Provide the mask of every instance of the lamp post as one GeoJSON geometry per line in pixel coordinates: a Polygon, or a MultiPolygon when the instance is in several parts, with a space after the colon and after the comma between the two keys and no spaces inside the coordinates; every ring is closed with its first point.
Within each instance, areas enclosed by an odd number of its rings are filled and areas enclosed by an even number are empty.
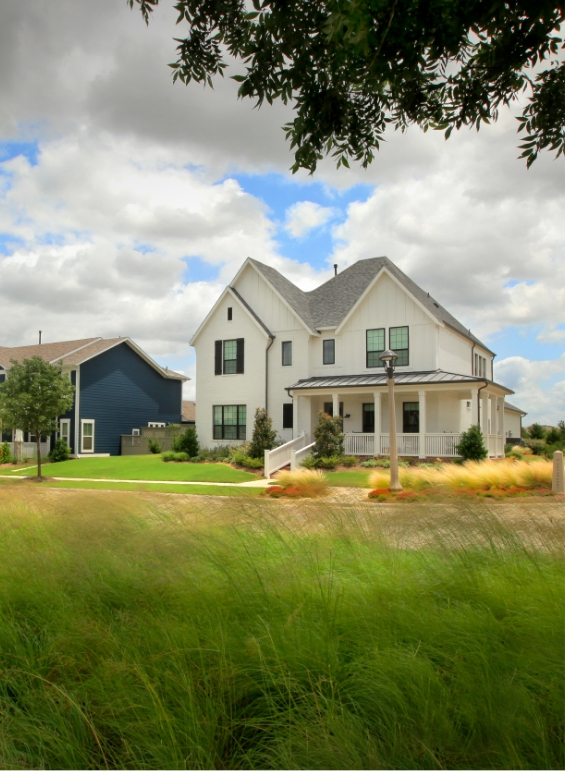
{"type": "Polygon", "coordinates": [[[394,368],[398,355],[392,351],[386,350],[378,357],[382,362],[387,375],[388,396],[389,406],[389,442],[390,464],[390,481],[389,490],[392,492],[398,492],[403,489],[399,481],[397,444],[396,423],[394,392],[394,368]]]}

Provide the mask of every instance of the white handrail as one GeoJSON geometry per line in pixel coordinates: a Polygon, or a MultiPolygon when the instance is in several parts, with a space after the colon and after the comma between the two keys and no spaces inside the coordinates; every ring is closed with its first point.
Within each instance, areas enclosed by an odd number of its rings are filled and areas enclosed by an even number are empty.
{"type": "Polygon", "coordinates": [[[264,477],[269,478],[272,473],[285,466],[290,464],[292,450],[299,449],[304,446],[306,440],[304,431],[300,436],[272,450],[264,450],[264,477]]]}
{"type": "Polygon", "coordinates": [[[312,450],[315,445],[315,442],[312,443],[296,451],[291,449],[290,466],[291,472],[302,466],[302,461],[311,454],[312,450]]]}

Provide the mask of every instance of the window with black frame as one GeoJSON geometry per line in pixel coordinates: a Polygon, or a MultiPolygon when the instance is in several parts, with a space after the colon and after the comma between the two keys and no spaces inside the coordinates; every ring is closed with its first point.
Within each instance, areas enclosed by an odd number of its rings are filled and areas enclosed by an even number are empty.
{"type": "Polygon", "coordinates": [[[408,366],[409,362],[409,326],[404,326],[402,327],[391,327],[389,330],[389,347],[393,352],[397,354],[398,358],[395,363],[395,367],[408,366]]]}
{"type": "Polygon", "coordinates": [[[281,345],[282,347],[282,366],[292,366],[292,341],[283,341],[281,345]]]}
{"type": "Polygon", "coordinates": [[[246,405],[215,405],[213,408],[213,438],[229,440],[237,439],[246,440],[246,405]]]}
{"type": "Polygon", "coordinates": [[[284,403],[283,406],[283,426],[282,424],[283,429],[293,429],[293,403],[284,403]]]}
{"type": "Polygon", "coordinates": [[[382,366],[382,362],[379,360],[379,356],[385,351],[385,331],[384,327],[379,329],[371,329],[366,331],[366,364],[367,368],[372,367],[378,367],[382,366]]]}
{"type": "Polygon", "coordinates": [[[419,433],[419,402],[403,402],[403,433],[419,433]]]}
{"type": "Polygon", "coordinates": [[[374,402],[369,403],[363,403],[362,422],[362,429],[363,433],[374,433],[375,429],[375,417],[374,402]]]}
{"type": "Polygon", "coordinates": [[[328,365],[335,364],[335,339],[329,340],[323,340],[323,364],[328,365]]]}

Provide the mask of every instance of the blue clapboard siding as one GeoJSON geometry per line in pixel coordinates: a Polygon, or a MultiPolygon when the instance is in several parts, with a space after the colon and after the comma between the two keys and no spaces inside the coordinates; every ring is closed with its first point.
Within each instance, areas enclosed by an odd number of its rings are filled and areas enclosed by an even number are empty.
{"type": "MultiPolygon", "coordinates": [[[[70,445],[72,453],[78,452],[75,447],[75,413],[76,391],[73,394],[73,402],[69,411],[58,417],[58,422],[62,419],[70,419],[70,445]]],[[[76,371],[71,371],[70,378],[72,385],[76,387],[76,371]]],[[[56,436],[55,432],[51,438],[51,448],[53,448],[56,436]]]]}
{"type": "Polygon", "coordinates": [[[120,454],[122,434],[131,434],[133,428],[141,427],[152,421],[181,423],[182,381],[164,378],[124,342],[84,363],[80,368],[80,420],[91,419],[95,421],[95,453],[120,454]]]}

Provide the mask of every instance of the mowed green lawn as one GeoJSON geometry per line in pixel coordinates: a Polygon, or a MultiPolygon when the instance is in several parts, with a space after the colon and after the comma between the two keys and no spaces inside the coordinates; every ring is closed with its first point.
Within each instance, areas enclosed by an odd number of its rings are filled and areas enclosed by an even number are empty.
{"type": "MultiPolygon", "coordinates": [[[[84,458],[66,461],[55,464],[43,464],[42,471],[44,476],[72,478],[174,481],[215,482],[238,483],[257,479],[256,475],[235,469],[227,464],[197,463],[187,463],[163,462],[160,455],[152,455],[136,456],[115,456],[103,458],[84,458]]],[[[15,476],[20,474],[29,475],[36,473],[36,468],[32,468],[9,474],[15,476]]]]}

